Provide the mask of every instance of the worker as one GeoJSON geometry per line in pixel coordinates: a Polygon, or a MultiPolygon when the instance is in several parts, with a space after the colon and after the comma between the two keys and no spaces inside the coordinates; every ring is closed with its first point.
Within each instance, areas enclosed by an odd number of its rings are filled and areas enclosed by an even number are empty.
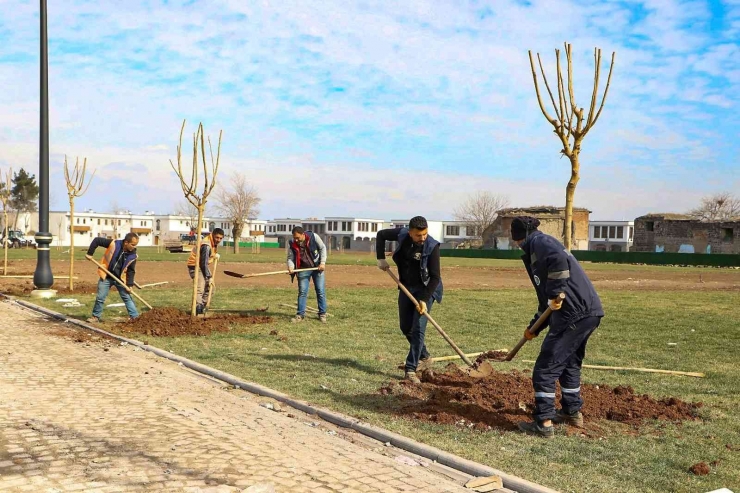
{"type": "Polygon", "coordinates": [[[87,259],[92,260],[95,252],[98,247],[106,248],[100,263],[103,267],[126,285],[121,285],[102,269],[98,268],[99,277],[96,298],[91,317],[86,320],[90,323],[100,322],[105,301],[112,286],[116,287],[124,304],[129,316],[129,322],[134,320],[140,315],[130,294],[135,282],[135,271],[137,256],[136,248],[139,241],[138,235],[134,233],[127,233],[123,240],[114,240],[102,237],[97,237],[91,242],[86,255],[87,259]]]}
{"type": "MultiPolygon", "coordinates": [[[[215,228],[211,233],[202,238],[200,249],[200,257],[199,261],[200,269],[200,274],[198,278],[196,305],[196,314],[204,314],[209,293],[212,288],[213,278],[213,272],[209,269],[215,260],[220,258],[220,254],[217,253],[218,247],[224,237],[224,231],[220,228],[215,228]]],[[[187,262],[188,271],[191,279],[195,278],[195,272],[197,245],[193,247],[187,262]]]]}
{"type": "Polygon", "coordinates": [[[416,373],[422,370],[430,364],[430,354],[425,345],[425,335],[427,320],[424,314],[430,312],[435,301],[441,304],[443,292],[440,264],[439,242],[429,235],[427,219],[417,215],[410,220],[408,228],[385,229],[377,232],[376,247],[377,265],[380,270],[387,271],[390,267],[385,257],[385,245],[387,240],[397,242],[397,247],[392,257],[398,269],[400,281],[411,293],[419,303],[417,307],[399,287],[398,305],[400,330],[409,342],[409,350],[404,366],[405,380],[415,384],[421,383],[416,373]]]}
{"type": "Polygon", "coordinates": [[[299,323],[305,320],[305,315],[309,285],[311,280],[313,280],[318,306],[318,320],[323,323],[327,323],[327,301],[325,287],[325,268],[327,257],[327,249],[320,236],[299,226],[295,226],[292,230],[292,236],[287,249],[287,266],[292,279],[297,276],[299,289],[296,315],[290,320],[294,323],[299,323]],[[300,269],[310,269],[315,267],[318,270],[298,272],[293,271],[300,269]]]}
{"type": "Polygon", "coordinates": [[[538,311],[524,332],[524,338],[531,340],[549,324],[549,331],[542,344],[539,355],[534,366],[532,378],[535,397],[535,407],[532,422],[521,422],[518,427],[523,432],[547,438],[554,437],[554,424],[566,424],[581,427],[583,423],[582,407],[583,401],[580,393],[581,369],[588,339],[599,325],[604,313],[600,299],[593,285],[576,259],[557,239],[538,230],[539,219],[528,216],[521,216],[513,219],[511,225],[511,238],[524,252],[522,259],[537,294],[539,304],[538,311]],[[546,322],[533,334],[528,330],[548,307],[553,311],[546,322]],[[559,380],[561,391],[561,409],[555,410],[556,384],[559,380]],[[561,293],[565,294],[564,300],[558,300],[561,293]]]}

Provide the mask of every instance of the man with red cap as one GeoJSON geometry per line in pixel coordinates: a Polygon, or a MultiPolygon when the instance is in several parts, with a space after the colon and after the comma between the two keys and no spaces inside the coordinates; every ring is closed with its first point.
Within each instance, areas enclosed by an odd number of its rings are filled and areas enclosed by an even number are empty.
{"type": "Polygon", "coordinates": [[[580,393],[581,368],[588,339],[598,326],[604,314],[600,299],[591,282],[573,255],[555,238],[538,231],[539,219],[528,216],[521,216],[513,219],[511,226],[511,239],[524,251],[523,262],[535,289],[539,302],[538,311],[523,334],[529,340],[536,337],[540,331],[549,325],[549,331],[543,342],[532,375],[535,398],[534,422],[519,422],[519,429],[527,433],[548,438],[554,437],[554,424],[583,425],[583,416],[580,411],[583,403],[580,393]],[[534,335],[529,329],[549,305],[553,313],[534,335]],[[561,394],[561,409],[555,410],[556,382],[560,382],[561,394]],[[566,294],[563,301],[557,299],[561,293],[566,294]]]}

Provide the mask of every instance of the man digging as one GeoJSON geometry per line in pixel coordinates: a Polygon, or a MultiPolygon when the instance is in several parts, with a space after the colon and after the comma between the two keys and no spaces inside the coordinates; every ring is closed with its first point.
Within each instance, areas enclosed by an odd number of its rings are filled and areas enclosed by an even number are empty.
{"type": "Polygon", "coordinates": [[[99,278],[96,298],[91,317],[87,319],[88,323],[100,322],[105,301],[112,286],[116,287],[129,315],[129,322],[135,319],[140,315],[130,294],[134,286],[135,269],[137,257],[136,249],[139,239],[138,235],[134,233],[127,233],[123,240],[115,240],[99,237],[95,238],[90,245],[86,255],[86,259],[92,259],[97,247],[102,247],[106,249],[100,264],[112,274],[126,284],[126,287],[121,285],[103,270],[98,268],[99,278]]]}
{"type": "Polygon", "coordinates": [[[534,422],[519,422],[519,429],[526,433],[549,438],[554,438],[554,424],[583,425],[582,407],[583,403],[580,392],[581,368],[588,339],[599,325],[604,314],[600,299],[591,282],[577,261],[558,240],[537,230],[541,221],[529,215],[513,218],[511,226],[512,239],[524,252],[522,258],[539,300],[538,312],[525,331],[523,336],[530,341],[549,324],[550,329],[542,344],[540,352],[535,364],[532,377],[535,394],[534,422]],[[529,329],[549,305],[553,313],[534,335],[529,329]],[[556,380],[561,384],[561,409],[555,409],[556,380]],[[557,299],[561,293],[566,294],[563,301],[557,299]]]}
{"type": "Polygon", "coordinates": [[[400,329],[409,343],[409,350],[404,367],[406,380],[415,384],[421,383],[415,372],[425,369],[429,363],[430,355],[425,345],[425,332],[428,318],[421,316],[427,311],[431,312],[434,301],[441,303],[443,292],[440,264],[439,242],[428,235],[428,225],[425,217],[417,216],[410,220],[408,228],[385,229],[378,232],[376,244],[377,264],[380,270],[387,271],[390,267],[385,258],[385,241],[397,241],[398,245],[392,257],[398,268],[400,281],[413,295],[419,302],[418,308],[399,288],[398,303],[400,329]]]}
{"type": "Polygon", "coordinates": [[[327,258],[327,248],[319,236],[310,231],[305,231],[301,226],[295,226],[292,230],[293,238],[289,241],[287,256],[287,266],[292,278],[297,275],[299,291],[296,316],[290,320],[295,323],[304,322],[310,281],[313,280],[317,298],[318,308],[318,320],[323,323],[327,323],[327,305],[325,289],[325,266],[327,258]],[[293,272],[298,269],[306,269],[315,267],[319,269],[313,271],[293,272]]]}
{"type": "MultiPolygon", "coordinates": [[[[200,268],[200,275],[198,279],[198,283],[196,305],[196,314],[204,314],[209,293],[212,288],[212,273],[209,266],[214,263],[215,260],[220,258],[220,254],[217,253],[218,246],[224,237],[224,231],[220,228],[215,228],[210,234],[203,238],[201,243],[199,264],[200,268]]],[[[192,250],[187,262],[190,278],[194,279],[195,275],[195,271],[197,244],[192,250]]]]}

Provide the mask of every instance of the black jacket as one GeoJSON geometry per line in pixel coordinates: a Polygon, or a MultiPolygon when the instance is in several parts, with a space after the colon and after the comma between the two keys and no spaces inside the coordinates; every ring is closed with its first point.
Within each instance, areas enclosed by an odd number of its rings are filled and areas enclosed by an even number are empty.
{"type": "Polygon", "coordinates": [[[530,324],[530,327],[547,307],[547,302],[563,292],[566,296],[561,309],[553,312],[547,324],[543,324],[540,330],[549,324],[552,329],[561,329],[589,316],[603,317],[604,313],[600,299],[593,285],[574,256],[556,239],[539,231],[534,231],[521,246],[525,253],[522,259],[537,293],[539,303],[538,312],[530,324]]]}
{"type": "Polygon", "coordinates": [[[378,231],[376,238],[376,253],[379,260],[385,258],[385,241],[394,241],[399,243],[392,257],[399,269],[399,279],[409,290],[416,286],[423,286],[423,291],[419,298],[423,301],[433,298],[436,302],[441,303],[443,295],[443,288],[441,276],[440,257],[439,249],[440,245],[434,238],[428,235],[423,245],[418,264],[414,267],[418,268],[418,279],[407,279],[405,274],[411,270],[417,270],[408,268],[407,261],[403,254],[403,249],[412,242],[407,228],[394,228],[378,231]]]}

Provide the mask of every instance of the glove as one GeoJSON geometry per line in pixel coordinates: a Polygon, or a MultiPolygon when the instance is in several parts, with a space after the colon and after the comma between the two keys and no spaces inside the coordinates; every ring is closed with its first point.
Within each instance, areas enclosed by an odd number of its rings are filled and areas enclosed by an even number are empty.
{"type": "Polygon", "coordinates": [[[523,337],[528,341],[530,341],[538,336],[539,335],[531,332],[530,331],[528,327],[527,329],[525,329],[523,337]]]}
{"type": "Polygon", "coordinates": [[[215,254],[215,259],[218,260],[220,259],[220,254],[216,253],[218,254],[215,254]]]}
{"type": "Polygon", "coordinates": [[[390,269],[390,265],[388,264],[387,260],[383,259],[379,259],[378,258],[377,263],[378,268],[382,271],[387,271],[390,269]]]}
{"type": "Polygon", "coordinates": [[[426,302],[422,301],[419,301],[419,303],[417,307],[417,311],[418,311],[420,315],[422,315],[427,312],[427,307],[426,302]]]}
{"type": "Polygon", "coordinates": [[[549,299],[548,302],[548,306],[551,310],[556,311],[561,309],[562,307],[563,302],[560,298],[557,298],[553,299],[549,299]]]}

